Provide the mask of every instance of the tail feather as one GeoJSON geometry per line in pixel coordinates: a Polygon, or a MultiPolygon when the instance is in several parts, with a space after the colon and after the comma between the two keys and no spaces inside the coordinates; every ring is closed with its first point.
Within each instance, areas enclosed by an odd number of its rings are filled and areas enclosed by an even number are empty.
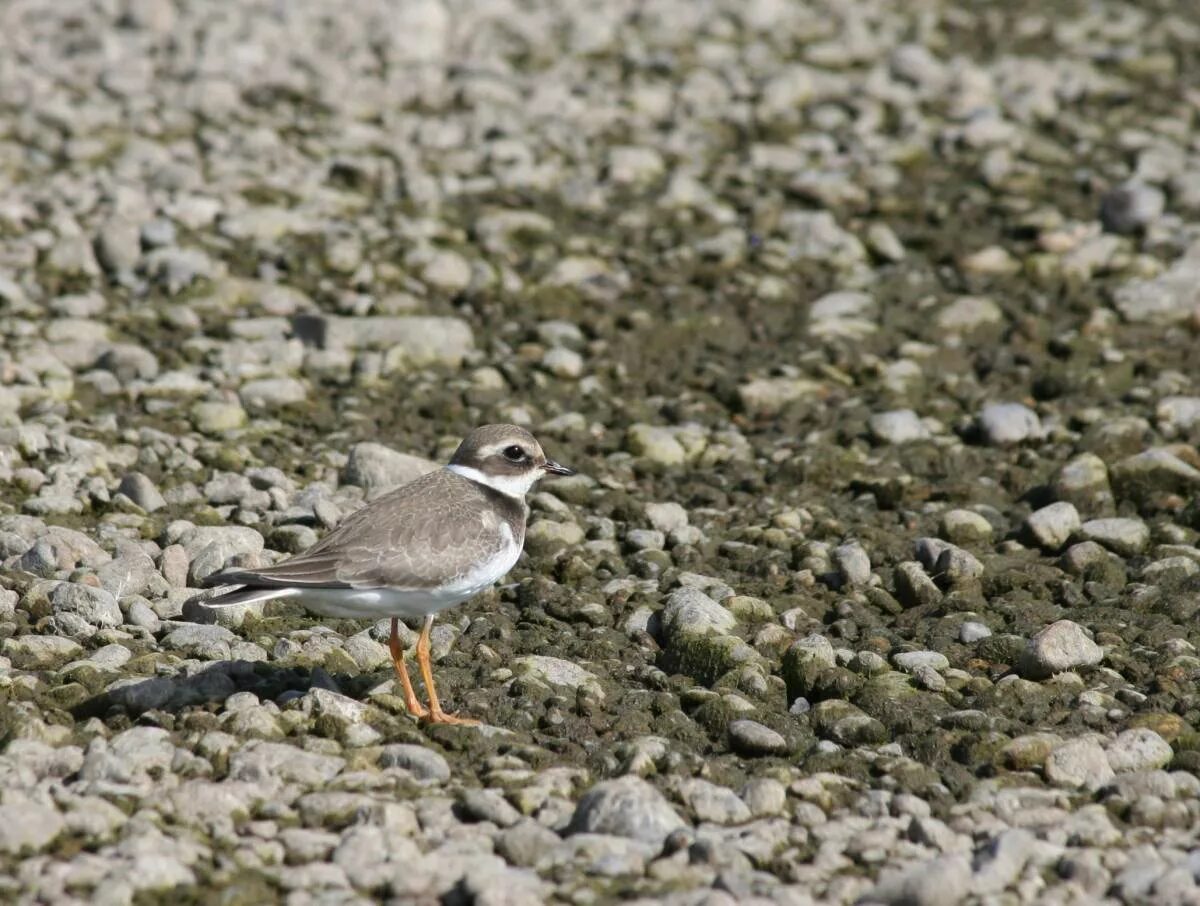
{"type": "Polygon", "coordinates": [[[223,607],[260,602],[278,598],[290,597],[297,593],[297,589],[289,588],[271,588],[244,586],[220,594],[200,602],[204,607],[223,607]]]}

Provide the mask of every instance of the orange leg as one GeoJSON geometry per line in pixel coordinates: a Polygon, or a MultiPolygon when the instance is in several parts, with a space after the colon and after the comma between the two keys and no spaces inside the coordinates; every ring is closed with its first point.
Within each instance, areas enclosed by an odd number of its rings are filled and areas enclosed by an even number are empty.
{"type": "Polygon", "coordinates": [[[416,657],[429,698],[429,722],[469,726],[479,725],[480,721],[445,713],[441,708],[434,684],[430,655],[430,633],[434,616],[430,615],[426,619],[416,646],[416,657]]]}
{"type": "Polygon", "coordinates": [[[402,686],[406,707],[409,713],[419,718],[428,716],[430,712],[426,707],[419,702],[408,674],[404,660],[398,632],[398,619],[393,617],[391,621],[391,633],[389,641],[389,647],[392,657],[395,670],[402,686]]]}

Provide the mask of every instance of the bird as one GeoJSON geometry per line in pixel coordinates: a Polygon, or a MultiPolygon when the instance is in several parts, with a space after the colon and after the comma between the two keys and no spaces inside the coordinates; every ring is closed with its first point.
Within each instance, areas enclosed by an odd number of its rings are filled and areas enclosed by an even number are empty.
{"type": "Polygon", "coordinates": [[[349,515],[314,545],[284,562],[261,568],[230,568],[207,577],[206,586],[238,585],[203,602],[205,607],[221,607],[278,599],[292,600],[316,615],[344,618],[391,618],[390,653],[408,713],[436,724],[478,725],[479,721],[444,712],[436,692],[430,659],[430,634],[435,615],[484,591],[509,572],[522,552],[527,518],[526,495],[545,476],[572,476],[575,471],[548,458],[531,432],[513,424],[491,424],[475,428],[462,441],[447,464],[385,494],[349,515]],[[405,665],[399,634],[399,620],[417,618],[425,620],[415,648],[416,659],[429,701],[428,708],[419,701],[405,665]]]}

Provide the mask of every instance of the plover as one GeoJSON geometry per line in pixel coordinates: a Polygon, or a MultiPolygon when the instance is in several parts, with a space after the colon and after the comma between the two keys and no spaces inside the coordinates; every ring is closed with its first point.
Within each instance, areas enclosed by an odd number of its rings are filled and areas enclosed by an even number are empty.
{"type": "Polygon", "coordinates": [[[479,722],[443,712],[435,688],[430,660],[430,631],[436,614],[485,590],[511,570],[522,551],[526,522],[525,496],[544,475],[573,475],[574,471],[547,458],[536,438],[516,425],[500,424],[476,428],[461,443],[448,464],[384,495],[350,515],[314,546],[284,562],[260,569],[228,569],[207,578],[206,585],[241,585],[202,603],[217,607],[282,598],[296,601],[315,614],[343,618],[391,617],[390,651],[409,713],[436,723],[475,724],[479,722]],[[425,618],[414,653],[430,700],[428,709],[418,701],[405,665],[398,632],[399,618],[425,618]]]}

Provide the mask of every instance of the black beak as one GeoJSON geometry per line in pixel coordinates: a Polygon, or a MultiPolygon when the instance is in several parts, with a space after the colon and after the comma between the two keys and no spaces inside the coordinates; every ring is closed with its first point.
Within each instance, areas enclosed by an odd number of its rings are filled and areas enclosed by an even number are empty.
{"type": "Polygon", "coordinates": [[[547,459],[543,466],[544,471],[549,474],[560,476],[571,476],[576,474],[575,470],[562,465],[552,460],[547,459]]]}

